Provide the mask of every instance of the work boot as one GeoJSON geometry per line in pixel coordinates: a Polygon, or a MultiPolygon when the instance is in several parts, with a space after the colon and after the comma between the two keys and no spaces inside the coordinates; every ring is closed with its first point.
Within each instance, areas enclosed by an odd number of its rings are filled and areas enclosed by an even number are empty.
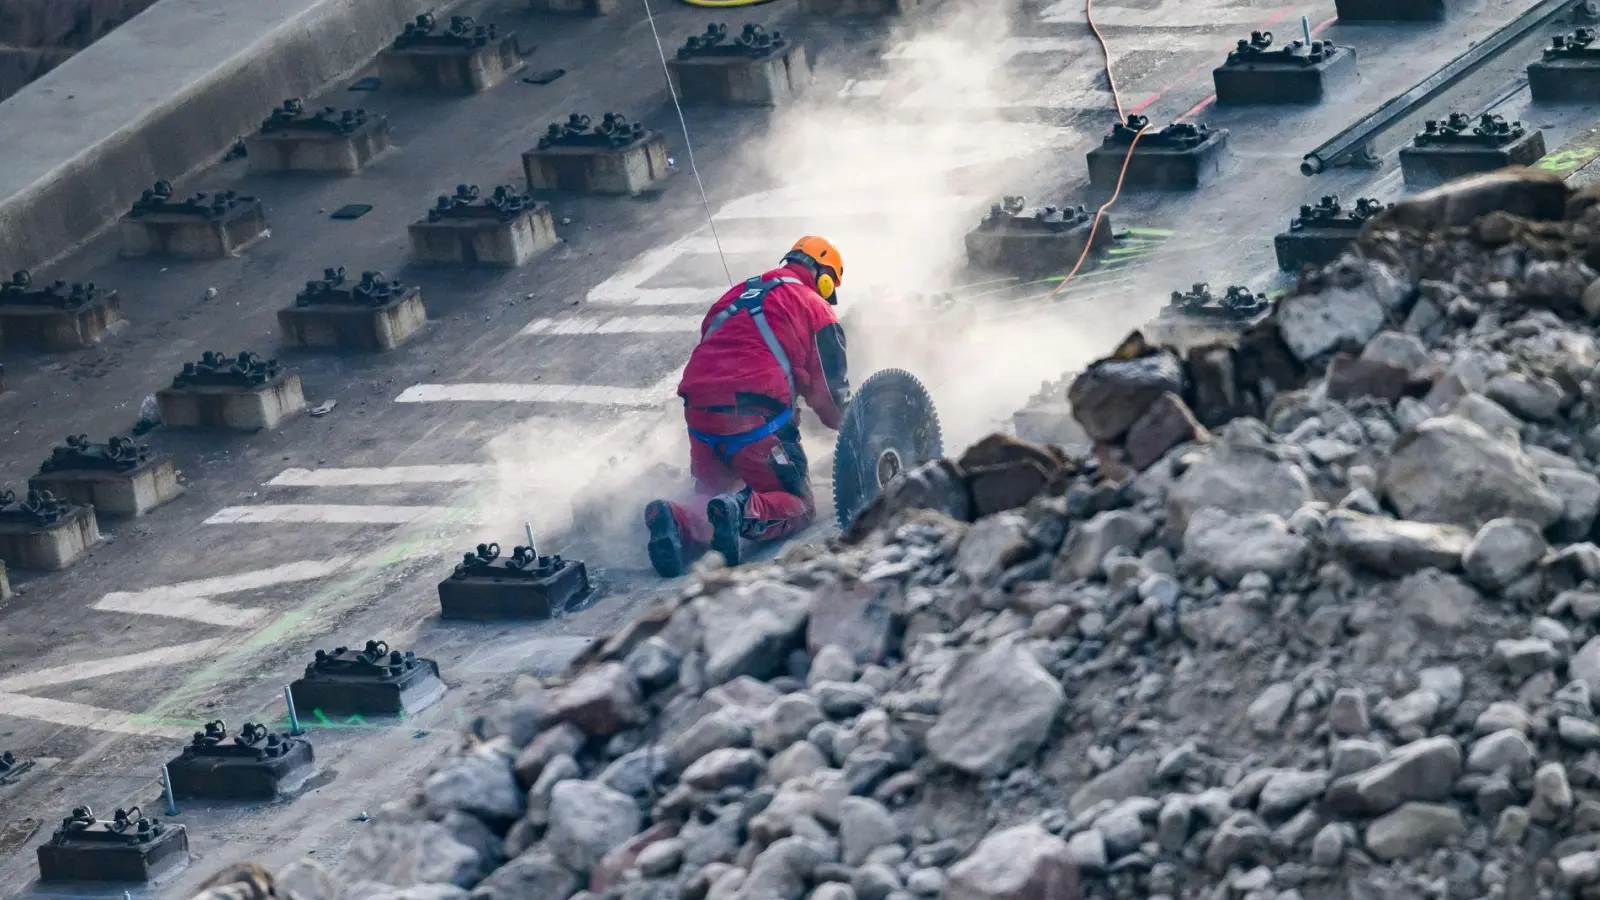
{"type": "Polygon", "coordinates": [[[665,578],[673,578],[682,575],[685,567],[682,536],[670,504],[664,500],[656,500],[648,504],[645,510],[645,521],[650,534],[647,551],[652,564],[658,574],[665,578]]]}
{"type": "Polygon", "coordinates": [[[741,551],[741,529],[744,512],[744,497],[738,494],[723,494],[712,498],[707,504],[707,516],[712,527],[711,549],[721,553],[729,566],[735,566],[740,563],[741,551]]]}

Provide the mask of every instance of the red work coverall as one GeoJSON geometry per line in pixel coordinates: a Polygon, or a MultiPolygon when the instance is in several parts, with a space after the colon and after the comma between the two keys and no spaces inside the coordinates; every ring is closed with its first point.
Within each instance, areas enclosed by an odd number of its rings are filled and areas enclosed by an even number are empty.
{"type": "MultiPolygon", "coordinates": [[[[816,514],[798,428],[798,409],[786,426],[754,442],[724,453],[695,435],[738,435],[759,428],[792,406],[791,387],[780,362],[771,351],[751,314],[736,313],[707,337],[706,328],[747,289],[743,283],[730,288],[709,310],[702,324],[702,341],[692,353],[677,391],[684,400],[686,423],[691,432],[691,466],[698,502],[670,504],[682,537],[685,557],[691,559],[708,549],[713,532],[705,511],[708,498],[737,490],[741,482],[749,491],[740,535],[747,540],[766,541],[786,537],[806,527],[816,514]]],[[[803,398],[827,428],[838,429],[848,392],[842,332],[831,306],[815,292],[813,276],[799,265],[788,264],[759,276],[761,281],[783,278],[800,281],[774,286],[763,299],[765,317],[791,365],[794,396],[803,398]]]]}

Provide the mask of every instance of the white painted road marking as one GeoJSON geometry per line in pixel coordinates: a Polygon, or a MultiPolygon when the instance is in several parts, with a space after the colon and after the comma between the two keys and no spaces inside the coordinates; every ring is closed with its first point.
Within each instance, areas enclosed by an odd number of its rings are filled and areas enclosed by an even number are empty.
{"type": "MultiPolygon", "coordinates": [[[[649,315],[645,316],[622,316],[609,319],[589,318],[577,318],[561,319],[545,318],[536,320],[525,327],[521,333],[525,336],[548,335],[588,335],[681,333],[698,334],[703,318],[699,315],[649,315]]],[[[705,292],[696,291],[697,296],[704,302],[705,292]]]]}
{"type": "Polygon", "coordinates": [[[183,740],[187,739],[194,733],[192,728],[136,723],[133,714],[74,703],[17,694],[0,693],[0,717],[10,716],[69,726],[133,735],[162,737],[183,740]]]}
{"type": "Polygon", "coordinates": [[[463,464],[459,465],[428,465],[367,468],[362,467],[309,469],[299,468],[287,469],[265,484],[276,487],[327,487],[386,486],[410,484],[472,483],[494,475],[495,467],[486,465],[463,464]]]}
{"type": "MultiPolygon", "coordinates": [[[[22,691],[69,683],[153,667],[176,664],[202,658],[224,643],[224,639],[215,638],[185,644],[175,645],[118,657],[78,662],[0,679],[0,692],[22,691]]],[[[9,712],[4,706],[0,705],[0,713],[9,712]]]]}
{"type": "Polygon", "coordinates": [[[209,525],[244,524],[314,523],[329,524],[407,524],[445,518],[458,511],[450,507],[433,506],[277,504],[271,505],[225,507],[204,521],[209,525]]]}
{"type": "Polygon", "coordinates": [[[464,384],[419,384],[406,389],[394,401],[400,403],[460,402],[571,403],[588,405],[646,407],[659,405],[670,397],[652,388],[630,388],[581,385],[495,383],[468,383],[464,384]]]}
{"type": "Polygon", "coordinates": [[[259,570],[156,587],[138,591],[108,593],[91,608],[96,610],[179,618],[215,625],[244,627],[255,624],[269,614],[270,610],[245,608],[214,602],[211,597],[328,577],[347,567],[354,557],[342,556],[323,561],[302,561],[259,570]]]}

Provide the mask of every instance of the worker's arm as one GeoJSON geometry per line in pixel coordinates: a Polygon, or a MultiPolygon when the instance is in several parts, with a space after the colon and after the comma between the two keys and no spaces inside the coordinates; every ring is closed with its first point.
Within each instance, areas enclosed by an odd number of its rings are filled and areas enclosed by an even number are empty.
{"type": "Polygon", "coordinates": [[[814,309],[812,327],[812,347],[807,355],[810,365],[803,387],[804,399],[826,427],[837,430],[842,423],[843,414],[850,400],[845,333],[829,308],[816,304],[821,309],[814,309]]]}

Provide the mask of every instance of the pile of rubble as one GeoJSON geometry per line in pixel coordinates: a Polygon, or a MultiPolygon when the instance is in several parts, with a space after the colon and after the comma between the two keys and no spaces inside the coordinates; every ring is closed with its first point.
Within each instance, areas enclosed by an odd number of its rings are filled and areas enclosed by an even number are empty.
{"type": "Polygon", "coordinates": [[[1557,180],[1526,173],[1476,178],[1402,204],[1368,225],[1354,254],[1306,278],[1241,344],[1174,355],[1135,338],[1082,374],[1072,391],[1079,422],[1099,443],[1084,459],[996,437],[901,480],[832,546],[791,546],[775,564],[698,568],[685,588],[583,655],[566,681],[532,684],[487,712],[411,798],[385,809],[331,871],[301,863],[276,874],[278,896],[399,900],[611,900],[1071,900],[1075,898],[1270,900],[1600,897],[1600,547],[1595,546],[1600,445],[1600,192],[1574,196],[1557,180]]]}

